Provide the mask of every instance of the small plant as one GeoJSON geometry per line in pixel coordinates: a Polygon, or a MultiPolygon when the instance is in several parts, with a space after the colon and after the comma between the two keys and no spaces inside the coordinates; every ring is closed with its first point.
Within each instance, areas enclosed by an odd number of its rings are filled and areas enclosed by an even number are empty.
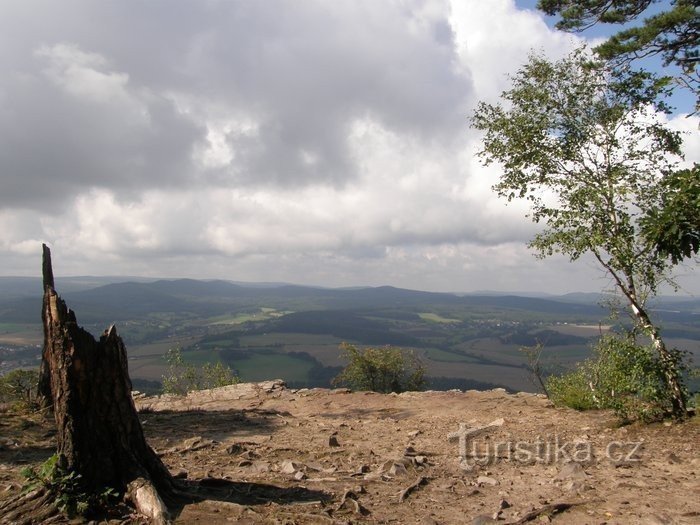
{"type": "Polygon", "coordinates": [[[17,369],[9,372],[0,378],[0,401],[13,403],[16,408],[27,410],[37,406],[37,400],[38,370],[17,369]]]}
{"type": "MultiPolygon", "coordinates": [[[[649,421],[657,419],[670,412],[672,408],[671,399],[664,376],[664,365],[660,361],[653,348],[637,344],[631,335],[621,336],[612,334],[603,336],[594,347],[594,356],[581,364],[574,371],[558,376],[550,376],[546,383],[551,399],[557,404],[571,407],[580,410],[599,408],[604,409],[613,409],[620,419],[624,421],[640,420],[649,421]]],[[[672,352],[675,361],[671,366],[677,369],[683,369],[683,355],[679,352],[672,352]]]]}
{"type": "Polygon", "coordinates": [[[215,364],[207,363],[200,368],[190,363],[185,363],[181,350],[177,348],[168,350],[165,358],[168,364],[168,374],[162,377],[163,391],[166,394],[186,395],[189,391],[201,390],[220,387],[237,383],[239,379],[230,368],[219,362],[215,364]]]}
{"type": "Polygon", "coordinates": [[[118,497],[118,492],[109,486],[100,491],[90,492],[85,490],[81,482],[81,476],[74,472],[67,472],[59,466],[59,454],[54,454],[36,469],[29,467],[24,469],[20,472],[26,480],[22,491],[26,493],[42,487],[54,496],[54,503],[59,511],[72,518],[76,516],[86,517],[105,508],[118,497]]]}
{"type": "Polygon", "coordinates": [[[422,389],[425,384],[425,367],[413,352],[394,347],[368,348],[361,350],[347,343],[343,343],[340,347],[344,356],[349,362],[342,372],[333,380],[333,384],[340,385],[345,385],[357,390],[366,390],[385,393],[410,391],[422,389]]]}

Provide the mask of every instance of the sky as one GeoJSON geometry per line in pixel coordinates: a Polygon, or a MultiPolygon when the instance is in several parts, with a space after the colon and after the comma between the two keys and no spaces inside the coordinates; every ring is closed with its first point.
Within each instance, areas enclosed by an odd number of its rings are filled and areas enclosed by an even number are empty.
{"type": "MultiPolygon", "coordinates": [[[[56,276],[105,275],[206,278],[332,286],[394,286],[422,290],[460,292],[485,290],[559,293],[602,290],[611,284],[590,260],[573,263],[562,257],[537,260],[525,245],[538,229],[525,218],[525,205],[500,201],[490,189],[500,175],[496,166],[483,167],[475,155],[481,139],[467,119],[478,101],[496,102],[508,83],[507,75],[524,63],[531,48],[558,59],[583,39],[553,30],[529,1],[497,0],[271,0],[266,2],[235,0],[103,0],[3,0],[0,4],[0,276],[39,276],[42,241],[51,246],[56,276]]],[[[688,132],[686,160],[699,160],[698,117],[687,118],[680,110],[668,125],[688,132]]],[[[692,265],[679,268],[679,281],[686,293],[700,294],[700,280],[692,265]]]]}

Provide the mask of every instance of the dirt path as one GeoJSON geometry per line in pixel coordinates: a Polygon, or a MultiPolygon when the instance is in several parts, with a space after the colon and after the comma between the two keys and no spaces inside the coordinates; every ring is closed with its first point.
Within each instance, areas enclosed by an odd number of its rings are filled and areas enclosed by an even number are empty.
{"type": "MultiPolygon", "coordinates": [[[[177,397],[141,398],[136,401],[149,442],[161,455],[171,471],[186,480],[204,480],[209,490],[198,500],[179,509],[176,523],[395,523],[399,524],[540,523],[551,521],[564,524],[700,524],[700,427],[697,416],[685,424],[616,427],[611,414],[554,409],[547,400],[532,394],[509,395],[501,391],[433,392],[386,395],[338,390],[288,390],[277,382],[239,385],[177,397]]],[[[37,463],[51,453],[51,430],[33,423],[18,436],[6,435],[11,425],[0,426],[0,498],[16,492],[22,462],[37,463]]]]}

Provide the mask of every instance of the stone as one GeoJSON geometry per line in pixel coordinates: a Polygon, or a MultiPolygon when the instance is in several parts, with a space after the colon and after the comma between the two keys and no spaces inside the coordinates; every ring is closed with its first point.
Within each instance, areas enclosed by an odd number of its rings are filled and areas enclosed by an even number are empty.
{"type": "Polygon", "coordinates": [[[401,463],[397,462],[393,462],[387,471],[387,475],[388,474],[393,477],[402,476],[407,476],[408,472],[405,466],[401,463]]]}
{"type": "Polygon", "coordinates": [[[479,476],[476,481],[478,485],[486,485],[495,486],[499,484],[498,480],[494,478],[487,476],[479,476]]]}
{"type": "Polygon", "coordinates": [[[300,469],[300,464],[297,463],[291,460],[284,460],[280,466],[280,472],[287,474],[293,474],[300,469]]]}
{"type": "Polygon", "coordinates": [[[555,478],[555,479],[560,481],[569,479],[578,480],[583,480],[587,478],[587,475],[582,467],[579,463],[571,462],[564,465],[559,472],[555,478]]]}
{"type": "Polygon", "coordinates": [[[479,515],[475,517],[471,520],[471,525],[486,525],[499,523],[498,520],[492,518],[491,516],[487,515],[479,515]]]}
{"type": "Polygon", "coordinates": [[[270,463],[263,461],[255,461],[253,462],[252,462],[251,466],[254,471],[258,473],[266,473],[270,471],[270,463]]]}
{"type": "Polygon", "coordinates": [[[367,473],[371,470],[369,466],[364,464],[362,465],[356,469],[353,475],[362,475],[367,473]]]}
{"type": "Polygon", "coordinates": [[[238,443],[234,443],[226,447],[226,449],[225,449],[228,454],[235,455],[242,453],[245,449],[242,445],[238,443]]]}

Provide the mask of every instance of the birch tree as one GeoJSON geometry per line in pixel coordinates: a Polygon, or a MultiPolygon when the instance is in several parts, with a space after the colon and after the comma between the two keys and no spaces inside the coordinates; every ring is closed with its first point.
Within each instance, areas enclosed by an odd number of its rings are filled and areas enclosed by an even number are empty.
{"type": "Polygon", "coordinates": [[[574,261],[589,253],[608,275],[625,300],[637,330],[650,338],[657,353],[674,415],[683,418],[686,413],[686,399],[677,356],[666,344],[648,308],[648,301],[668,277],[674,262],[662,252],[651,248],[642,231],[641,223],[646,210],[663,208],[669,188],[663,181],[677,171],[677,164],[681,157],[681,136],[664,125],[659,113],[666,110],[661,98],[669,83],[646,72],[612,67],[582,47],[562,60],[554,61],[535,55],[512,78],[512,84],[497,104],[480,103],[472,116],[472,125],[483,132],[483,146],[479,154],[485,164],[496,163],[503,169],[494,191],[506,200],[525,199],[530,205],[529,217],[544,227],[529,244],[540,258],[560,253],[574,261]]]}

